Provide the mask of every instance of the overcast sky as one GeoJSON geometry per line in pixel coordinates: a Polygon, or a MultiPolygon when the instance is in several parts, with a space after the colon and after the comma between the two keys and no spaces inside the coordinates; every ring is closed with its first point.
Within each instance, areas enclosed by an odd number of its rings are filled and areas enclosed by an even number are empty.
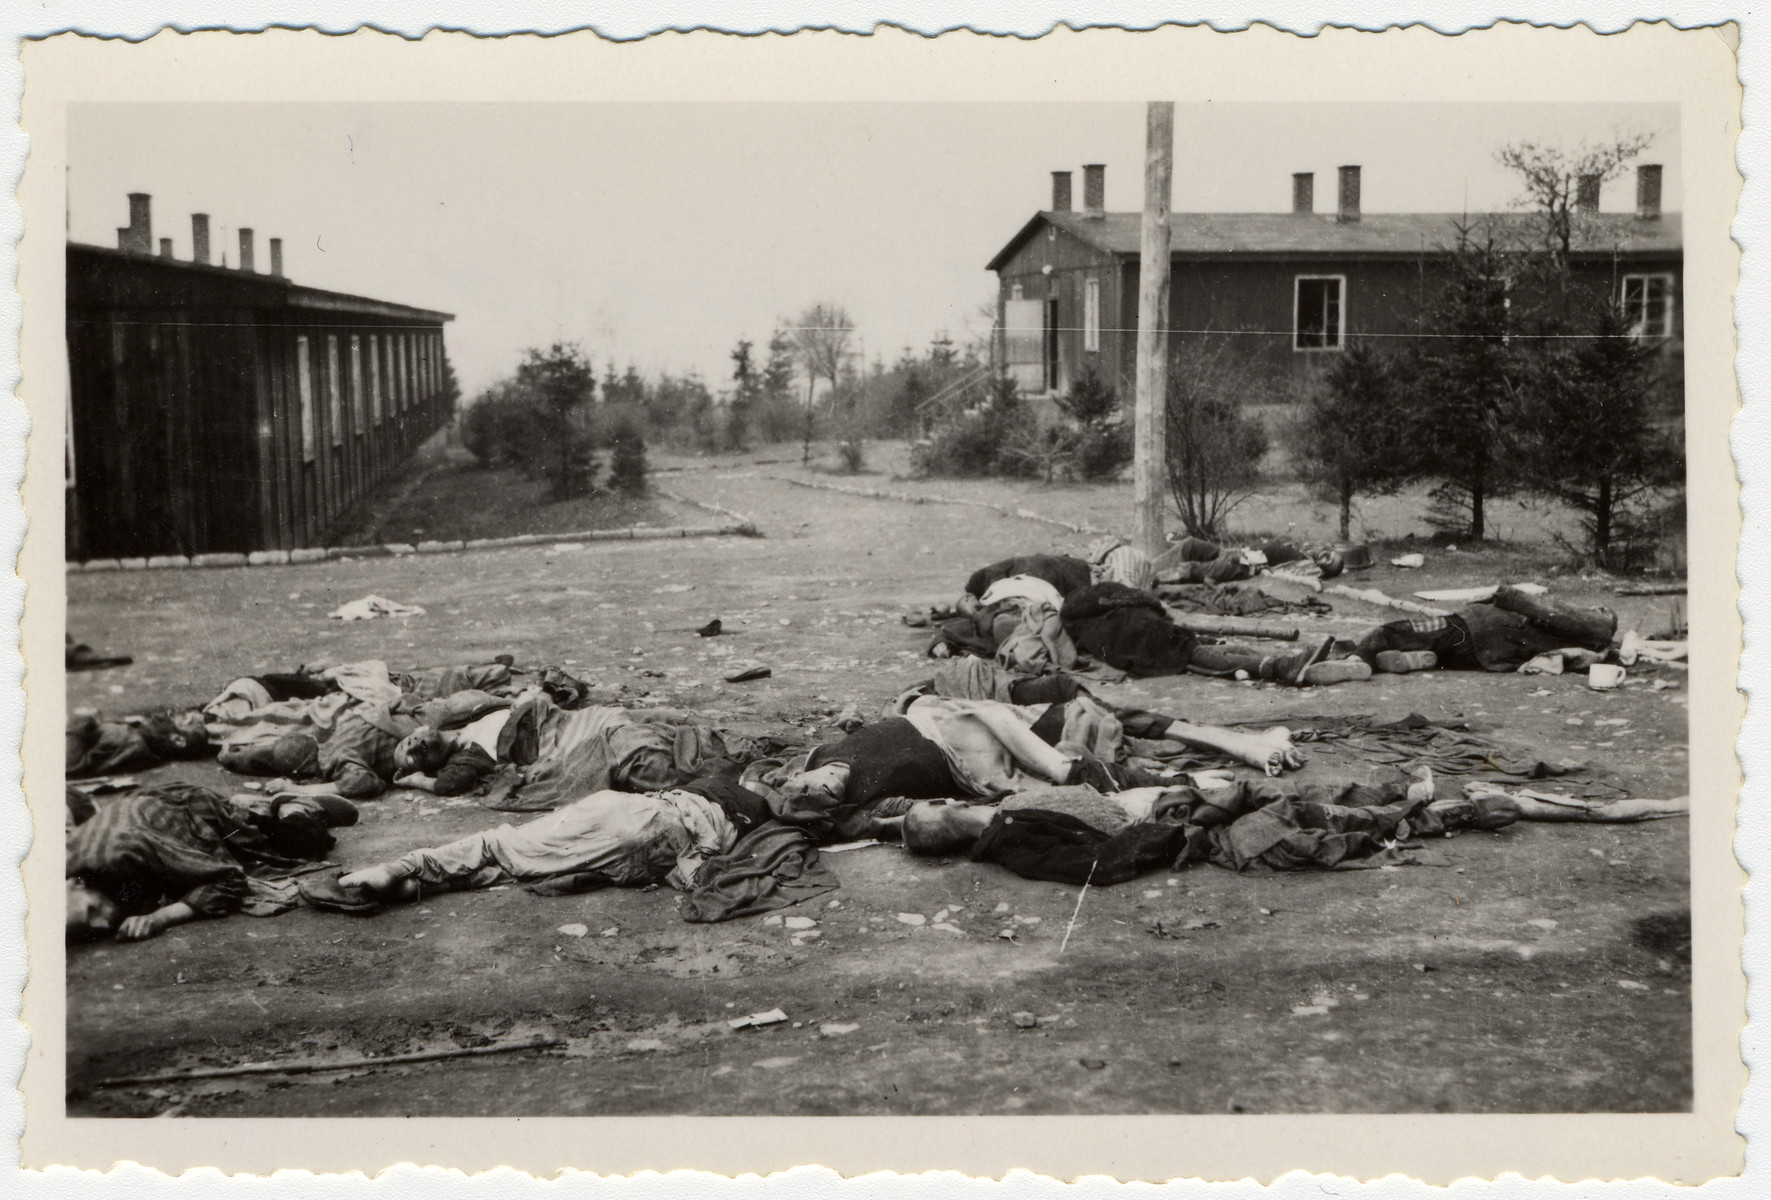
{"type": "MultiPolygon", "coordinates": [[[[1050,196],[1050,170],[1073,169],[1079,206],[1083,162],[1106,163],[1108,209],[1140,209],[1144,128],[1142,104],[643,104],[623,105],[251,104],[77,105],[69,111],[69,238],[114,247],[131,190],[153,194],[154,237],[172,236],[177,257],[190,257],[190,212],[211,213],[213,246],[237,266],[237,227],[256,229],[259,269],[268,269],[268,237],[283,238],[286,273],[300,283],[456,313],[446,343],[468,396],[510,371],[524,346],[579,340],[597,363],[699,373],[716,389],[727,382],[729,350],[740,336],[764,344],[774,323],[821,299],[844,304],[855,318],[869,358],[988,324],[977,312],[995,293],[984,264],[1050,196]]],[[[1626,130],[1655,135],[1642,161],[1665,163],[1665,208],[1682,208],[1677,107],[1664,105],[1178,104],[1174,208],[1184,211],[1286,211],[1292,171],[1315,171],[1318,211],[1333,209],[1335,167],[1360,163],[1366,211],[1483,211],[1509,207],[1519,189],[1493,159],[1498,146],[1526,139],[1572,146],[1626,130]]],[[[1633,207],[1633,174],[1605,186],[1603,209],[1633,207]]]]}

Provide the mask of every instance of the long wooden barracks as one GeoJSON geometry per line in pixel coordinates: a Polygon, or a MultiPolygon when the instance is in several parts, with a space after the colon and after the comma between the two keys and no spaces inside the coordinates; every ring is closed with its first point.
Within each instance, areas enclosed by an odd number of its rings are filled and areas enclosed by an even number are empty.
{"type": "Polygon", "coordinates": [[[68,560],[294,549],[321,545],[369,491],[399,469],[451,416],[443,332],[448,313],[301,286],[284,277],[280,239],[269,239],[269,273],[256,270],[253,230],[240,228],[238,267],[211,264],[208,215],[192,215],[193,260],[174,260],[170,237],[153,244],[149,196],[130,194],[130,225],[119,228],[117,249],[69,243],[66,254],[66,328],[70,377],[66,462],[68,560]]]}
{"type": "MultiPolygon", "coordinates": [[[[1377,338],[1389,345],[1431,333],[1422,326],[1431,299],[1446,280],[1460,225],[1518,233],[1529,218],[1522,213],[1484,214],[1362,213],[1360,166],[1339,167],[1336,211],[1317,213],[1313,173],[1292,176],[1292,211],[1267,213],[1171,213],[1170,347],[1177,356],[1218,339],[1231,339],[1239,356],[1282,398],[1286,387],[1311,378],[1351,342],[1377,338]]],[[[1135,371],[1142,213],[1105,211],[1105,165],[1085,165],[1083,206],[1073,211],[1070,171],[1053,172],[1052,208],[1036,213],[986,266],[999,276],[997,353],[1026,396],[1051,396],[1066,393],[1080,373],[1090,369],[1129,395],[1135,371]]],[[[1636,171],[1635,205],[1628,211],[1602,211],[1600,177],[1583,177],[1576,192],[1571,263],[1574,287],[1593,298],[1609,295],[1622,304],[1637,336],[1656,347],[1677,404],[1682,408],[1682,243],[1680,214],[1661,212],[1662,166],[1643,163],[1636,171]]]]}

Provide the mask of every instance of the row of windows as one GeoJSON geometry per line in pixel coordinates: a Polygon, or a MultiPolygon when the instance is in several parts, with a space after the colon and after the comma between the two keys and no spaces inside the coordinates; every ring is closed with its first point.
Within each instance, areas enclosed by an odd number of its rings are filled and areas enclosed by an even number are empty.
{"type": "MultiPolygon", "coordinates": [[[[1345,342],[1345,275],[1301,275],[1294,278],[1293,346],[1297,350],[1339,349],[1345,342]]],[[[1671,303],[1673,276],[1662,274],[1625,275],[1622,282],[1621,299],[1634,336],[1652,338],[1671,337],[1673,309],[1671,303]]],[[[1083,280],[1083,351],[1099,352],[1101,323],[1100,280],[1092,275],[1083,280]]],[[[1021,283],[1012,286],[1012,299],[1018,302],[1024,297],[1021,283]]],[[[1051,297],[1058,295],[1054,283],[1051,297]]]]}
{"type": "MultiPolygon", "coordinates": [[[[434,334],[409,333],[405,334],[348,334],[349,381],[341,380],[341,334],[327,334],[325,340],[325,370],[322,380],[332,444],[336,448],[344,443],[345,384],[358,436],[431,396],[441,383],[442,340],[434,334]]],[[[297,372],[303,461],[314,461],[316,445],[316,392],[309,336],[297,336],[297,372]]]]}
{"type": "MultiPolygon", "coordinates": [[[[1060,390],[1066,374],[1061,347],[1060,285],[1055,278],[1046,284],[1044,299],[1026,298],[1023,284],[1014,282],[1004,308],[1004,333],[1008,367],[1023,389],[1032,392],[1060,390]]],[[[1347,277],[1343,275],[1295,275],[1291,336],[1293,349],[1300,352],[1337,351],[1344,347],[1347,335],[1347,277]]],[[[1665,339],[1673,334],[1673,276],[1669,274],[1642,274],[1623,276],[1620,296],[1633,337],[1665,339]]],[[[1082,351],[1095,354],[1101,350],[1102,315],[1100,279],[1092,274],[1081,279],[1082,351]]]]}
{"type": "MultiPolygon", "coordinates": [[[[1294,283],[1293,348],[1300,351],[1341,349],[1345,339],[1345,276],[1297,276],[1294,283]]],[[[1637,338],[1663,338],[1672,336],[1672,276],[1661,274],[1623,276],[1620,298],[1632,335],[1637,338]]]]}

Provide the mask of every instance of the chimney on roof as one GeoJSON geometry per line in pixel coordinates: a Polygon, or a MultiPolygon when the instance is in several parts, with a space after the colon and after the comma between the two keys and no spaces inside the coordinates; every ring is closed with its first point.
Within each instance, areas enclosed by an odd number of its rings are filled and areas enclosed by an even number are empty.
{"type": "Polygon", "coordinates": [[[1339,187],[1337,220],[1344,223],[1357,222],[1361,219],[1361,168],[1357,165],[1344,165],[1339,168],[1339,187]]]}
{"type": "Polygon", "coordinates": [[[239,228],[240,260],[239,269],[248,273],[255,272],[254,245],[254,231],[250,228],[239,228]]]}
{"type": "Polygon", "coordinates": [[[1104,217],[1105,164],[1085,164],[1083,168],[1084,174],[1084,215],[1093,218],[1104,217]]]}
{"type": "Polygon", "coordinates": [[[1068,171],[1052,171],[1052,199],[1051,210],[1055,212],[1070,212],[1072,208],[1072,173],[1068,171]]]}
{"type": "Polygon", "coordinates": [[[1597,174],[1582,174],[1577,179],[1575,202],[1575,210],[1582,213],[1595,214],[1599,212],[1602,177],[1597,174]]]}
{"type": "Polygon", "coordinates": [[[282,239],[272,237],[269,241],[270,265],[270,274],[274,277],[283,278],[282,239]]]}
{"type": "Polygon", "coordinates": [[[151,196],[145,193],[130,193],[128,197],[130,214],[129,231],[129,244],[124,248],[141,254],[151,254],[153,250],[151,227],[151,196]]]}
{"type": "Polygon", "coordinates": [[[207,265],[210,260],[210,234],[208,214],[196,213],[192,215],[193,257],[192,262],[207,265]]]}
{"type": "Polygon", "coordinates": [[[1636,216],[1640,219],[1658,219],[1661,214],[1662,180],[1662,164],[1643,164],[1637,167],[1637,187],[1636,216]]]}
{"type": "Polygon", "coordinates": [[[126,226],[124,227],[117,227],[117,245],[119,250],[124,251],[128,251],[132,248],[131,244],[132,230],[126,226]]]}
{"type": "Polygon", "coordinates": [[[1305,215],[1313,214],[1314,204],[1313,172],[1300,172],[1292,174],[1293,186],[1292,210],[1294,214],[1305,215]]]}
{"type": "Polygon", "coordinates": [[[167,237],[163,237],[159,239],[159,256],[163,258],[169,259],[173,257],[173,243],[171,238],[167,237]]]}

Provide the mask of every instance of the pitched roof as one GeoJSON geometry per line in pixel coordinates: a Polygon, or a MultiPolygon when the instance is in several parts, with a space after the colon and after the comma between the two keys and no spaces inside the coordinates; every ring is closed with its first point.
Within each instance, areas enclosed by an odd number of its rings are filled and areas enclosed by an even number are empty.
{"type": "Polygon", "coordinates": [[[297,284],[285,277],[100,246],[67,242],[69,259],[82,258],[89,262],[133,272],[141,278],[154,280],[167,304],[189,303],[187,292],[176,291],[182,285],[221,287],[237,302],[354,313],[358,315],[436,323],[454,320],[454,314],[297,284]]]}
{"type": "MultiPolygon", "coordinates": [[[[1487,221],[1522,233],[1533,215],[1517,212],[1497,214],[1364,213],[1359,221],[1342,223],[1331,213],[1303,215],[1288,213],[1170,213],[1171,255],[1413,254],[1454,246],[1459,223],[1477,228],[1487,221]]],[[[1142,213],[1115,212],[1096,217],[1072,211],[1037,213],[986,266],[997,271],[1044,225],[1050,224],[1107,253],[1125,256],[1139,254],[1142,213]]],[[[1604,213],[1582,219],[1574,248],[1603,253],[1679,252],[1682,247],[1681,214],[1670,213],[1654,220],[1642,220],[1629,213],[1604,213]]]]}

